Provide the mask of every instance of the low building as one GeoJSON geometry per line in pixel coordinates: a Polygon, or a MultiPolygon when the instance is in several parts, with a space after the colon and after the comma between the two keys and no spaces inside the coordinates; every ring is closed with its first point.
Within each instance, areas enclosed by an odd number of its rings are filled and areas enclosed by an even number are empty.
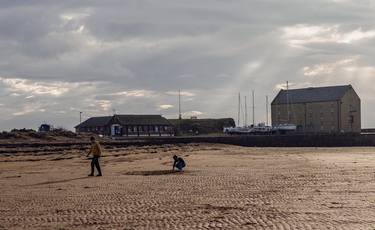
{"type": "Polygon", "coordinates": [[[185,134],[190,135],[209,134],[218,133],[222,133],[225,126],[226,127],[234,127],[235,123],[233,119],[232,118],[210,119],[199,119],[196,117],[191,117],[191,119],[169,119],[169,120],[174,126],[176,131],[174,132],[183,135],[185,134]]]}
{"type": "Polygon", "coordinates": [[[107,136],[157,136],[174,135],[174,129],[172,124],[165,118],[160,115],[112,115],[114,116],[93,117],[88,119],[75,127],[77,133],[93,133],[102,135],[107,136]]]}
{"type": "Polygon", "coordinates": [[[326,133],[344,133],[346,132],[361,133],[361,102],[359,97],[351,85],[345,85],[343,86],[337,86],[309,88],[285,90],[281,90],[272,102],[271,105],[272,125],[275,126],[288,123],[297,125],[297,131],[303,132],[326,133]]]}

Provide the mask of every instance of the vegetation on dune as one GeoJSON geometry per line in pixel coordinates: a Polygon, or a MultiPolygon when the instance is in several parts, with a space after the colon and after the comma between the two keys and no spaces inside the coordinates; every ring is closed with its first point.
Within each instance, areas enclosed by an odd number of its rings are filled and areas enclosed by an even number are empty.
{"type": "Polygon", "coordinates": [[[62,138],[74,138],[78,137],[78,134],[63,128],[57,128],[52,130],[48,132],[39,132],[35,130],[31,129],[27,129],[23,128],[24,129],[13,129],[9,132],[6,131],[0,132],[0,139],[41,139],[52,140],[62,138]]]}

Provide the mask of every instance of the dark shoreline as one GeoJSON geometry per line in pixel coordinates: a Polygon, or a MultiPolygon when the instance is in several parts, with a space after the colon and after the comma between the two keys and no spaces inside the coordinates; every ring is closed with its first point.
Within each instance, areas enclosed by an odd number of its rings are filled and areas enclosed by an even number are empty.
{"type": "MultiPolygon", "coordinates": [[[[200,143],[210,143],[227,144],[252,147],[347,147],[370,146],[375,146],[375,135],[371,134],[348,134],[338,135],[320,134],[318,135],[276,135],[264,136],[260,135],[242,136],[227,136],[223,135],[211,136],[188,136],[166,137],[149,137],[129,138],[117,140],[105,139],[101,141],[102,145],[106,147],[146,146],[150,145],[177,144],[200,143]]],[[[45,140],[29,142],[11,142],[10,139],[8,143],[0,143],[0,148],[3,148],[0,153],[7,152],[6,148],[25,148],[29,147],[33,148],[40,147],[44,148],[51,147],[66,147],[80,149],[86,148],[89,144],[89,142],[76,140],[68,141],[45,141],[45,140]]]]}

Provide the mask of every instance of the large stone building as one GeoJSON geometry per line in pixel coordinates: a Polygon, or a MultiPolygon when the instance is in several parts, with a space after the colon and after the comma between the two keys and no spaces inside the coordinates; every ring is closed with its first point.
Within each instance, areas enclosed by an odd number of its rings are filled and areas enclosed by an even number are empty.
{"type": "Polygon", "coordinates": [[[359,97],[351,85],[345,85],[343,86],[336,86],[285,90],[281,90],[271,103],[271,109],[272,123],[274,126],[287,123],[297,125],[297,131],[304,132],[340,133],[347,132],[361,133],[361,103],[359,97]]]}
{"type": "Polygon", "coordinates": [[[114,116],[94,117],[90,118],[75,127],[77,133],[92,133],[99,134],[107,136],[157,136],[174,135],[174,128],[172,124],[165,118],[159,115],[112,115],[114,116]]]}

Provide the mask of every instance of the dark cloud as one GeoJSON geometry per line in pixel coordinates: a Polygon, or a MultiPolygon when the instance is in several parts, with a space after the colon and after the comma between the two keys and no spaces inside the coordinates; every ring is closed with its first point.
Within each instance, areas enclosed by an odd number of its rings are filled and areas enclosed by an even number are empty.
{"type": "Polygon", "coordinates": [[[201,117],[236,117],[238,91],[250,99],[251,91],[255,89],[256,101],[256,121],[265,121],[265,96],[269,95],[270,101],[284,82],[290,80],[292,87],[343,84],[352,84],[362,98],[363,126],[370,127],[375,126],[372,120],[375,111],[371,105],[375,103],[372,86],[375,82],[374,46],[375,38],[374,11],[375,5],[372,1],[332,0],[303,1],[297,0],[276,1],[272,0],[237,1],[233,2],[224,0],[192,1],[111,0],[107,1],[17,1],[13,0],[0,2],[0,108],[4,115],[0,120],[0,129],[35,127],[43,121],[70,128],[77,124],[80,110],[87,116],[111,114],[113,109],[122,113],[160,113],[170,117],[177,117],[177,97],[175,93],[181,87],[185,92],[182,105],[186,116],[197,114],[201,117]]]}

